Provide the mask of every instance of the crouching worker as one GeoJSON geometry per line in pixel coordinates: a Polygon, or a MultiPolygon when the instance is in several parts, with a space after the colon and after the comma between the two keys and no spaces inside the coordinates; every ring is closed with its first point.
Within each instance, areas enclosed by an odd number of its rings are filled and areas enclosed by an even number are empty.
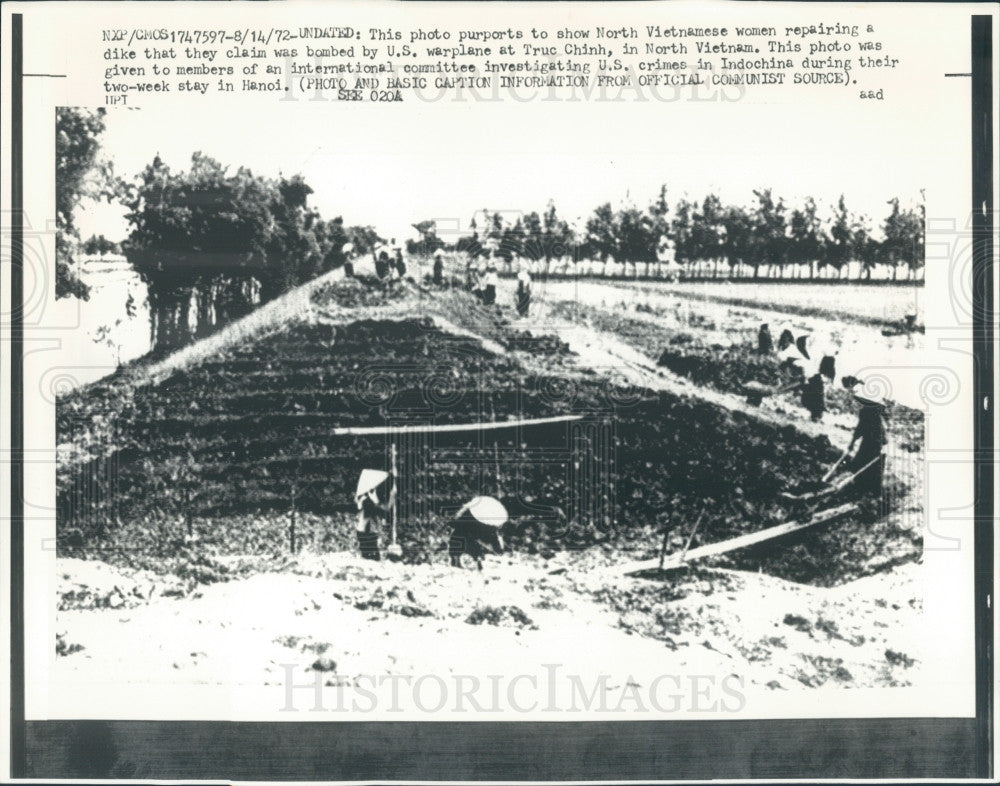
{"type": "Polygon", "coordinates": [[[507,511],[502,504],[494,498],[486,496],[478,496],[462,507],[456,515],[448,547],[451,565],[458,568],[462,567],[461,558],[464,553],[475,559],[478,569],[482,571],[482,559],[488,548],[497,554],[502,554],[504,547],[501,530],[508,517],[507,511]]]}
{"type": "Polygon", "coordinates": [[[826,409],[825,400],[825,382],[832,382],[836,375],[835,357],[831,352],[823,355],[817,368],[811,368],[803,372],[803,380],[795,386],[801,393],[801,404],[810,413],[810,417],[813,422],[820,422],[826,409]]]}
{"type": "Polygon", "coordinates": [[[378,470],[364,469],[360,476],[356,492],[356,501],[358,509],[358,519],[356,527],[358,543],[361,555],[364,559],[379,560],[381,556],[379,543],[380,521],[388,519],[395,490],[394,486],[389,493],[389,503],[383,503],[379,500],[378,489],[389,477],[388,473],[378,470]]]}

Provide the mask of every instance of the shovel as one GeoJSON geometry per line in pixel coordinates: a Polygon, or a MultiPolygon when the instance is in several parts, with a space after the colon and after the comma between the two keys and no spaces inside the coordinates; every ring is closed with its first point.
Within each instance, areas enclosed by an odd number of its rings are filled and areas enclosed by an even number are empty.
{"type": "Polygon", "coordinates": [[[397,486],[398,482],[397,469],[397,449],[394,442],[391,446],[391,461],[390,474],[392,478],[392,486],[390,506],[391,534],[391,541],[386,550],[387,557],[394,561],[400,560],[403,555],[402,549],[398,542],[397,521],[398,516],[397,505],[397,486]]]}

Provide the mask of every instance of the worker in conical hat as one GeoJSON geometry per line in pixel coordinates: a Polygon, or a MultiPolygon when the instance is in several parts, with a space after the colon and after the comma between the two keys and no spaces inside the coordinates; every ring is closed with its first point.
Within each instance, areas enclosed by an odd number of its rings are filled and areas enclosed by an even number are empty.
{"type": "Polygon", "coordinates": [[[851,392],[859,405],[857,424],[845,454],[849,454],[857,443],[857,450],[845,466],[848,472],[856,475],[852,485],[860,493],[881,496],[885,461],[884,449],[887,442],[885,419],[886,413],[886,399],[876,392],[867,391],[863,386],[859,385],[851,392]]]}
{"type": "Polygon", "coordinates": [[[462,567],[461,558],[463,554],[468,554],[476,561],[478,569],[482,571],[482,560],[487,548],[500,555],[504,549],[502,529],[508,518],[507,511],[499,500],[486,496],[477,496],[459,510],[452,524],[452,531],[448,547],[452,567],[462,567]]]}
{"type": "Polygon", "coordinates": [[[389,500],[386,504],[380,501],[378,490],[390,476],[387,472],[373,469],[363,469],[360,475],[355,495],[358,512],[356,531],[361,555],[364,559],[379,560],[381,556],[379,544],[380,523],[388,518],[395,492],[395,486],[389,492],[389,500]]]}
{"type": "Polygon", "coordinates": [[[795,341],[795,335],[793,330],[791,324],[786,322],[782,324],[779,330],[779,335],[777,347],[779,352],[787,351],[788,347],[794,345],[795,341]]]}
{"type": "Polygon", "coordinates": [[[779,368],[791,371],[794,376],[802,376],[811,364],[812,359],[809,348],[810,334],[800,331],[796,333],[792,329],[790,325],[786,324],[782,328],[778,343],[779,368]]]}

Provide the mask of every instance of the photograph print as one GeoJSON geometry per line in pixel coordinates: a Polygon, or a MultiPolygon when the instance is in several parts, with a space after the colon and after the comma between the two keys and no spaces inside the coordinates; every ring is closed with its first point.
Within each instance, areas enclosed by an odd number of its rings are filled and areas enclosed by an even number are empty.
{"type": "Polygon", "coordinates": [[[926,185],[906,150],[881,145],[882,166],[837,151],[838,128],[814,130],[800,114],[787,117],[793,149],[764,125],[727,122],[722,108],[658,123],[654,107],[621,105],[612,144],[594,106],[548,108],[506,106],[502,135],[495,110],[431,114],[418,139],[390,112],[332,128],[321,114],[297,107],[254,118],[218,109],[167,118],[157,111],[58,107],[54,117],[58,246],[55,310],[72,309],[82,324],[61,350],[80,371],[53,384],[57,446],[55,599],[48,712],[55,716],[237,720],[630,719],[824,714],[859,691],[919,689],[930,632],[923,622],[927,391],[918,373],[925,351],[926,185]]]}

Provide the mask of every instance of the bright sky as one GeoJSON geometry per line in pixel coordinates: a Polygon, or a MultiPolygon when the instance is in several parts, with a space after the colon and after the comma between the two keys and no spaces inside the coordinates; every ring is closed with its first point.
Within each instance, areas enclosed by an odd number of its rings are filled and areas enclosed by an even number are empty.
{"type": "MultiPolygon", "coordinates": [[[[443,238],[449,225],[465,229],[476,210],[542,211],[550,197],[566,220],[584,219],[598,204],[631,198],[641,208],[649,204],[665,182],[672,207],[682,195],[699,200],[712,191],[726,201],[750,205],[755,187],[769,186],[791,204],[813,194],[825,217],[841,192],[851,209],[871,215],[876,226],[888,211],[885,201],[898,194],[906,205],[918,201],[932,164],[931,138],[906,133],[916,118],[857,104],[849,115],[832,110],[818,117],[815,106],[793,104],[620,102],[449,102],[445,105],[351,104],[301,101],[268,113],[237,112],[216,103],[197,113],[163,115],[147,110],[110,110],[102,146],[120,174],[136,174],[158,153],[173,169],[185,169],[197,149],[233,167],[243,165],[268,176],[302,174],[315,191],[310,200],[326,218],[342,214],[347,224],[372,224],[385,236],[409,237],[412,222],[436,218],[443,238]]],[[[85,206],[77,217],[84,237],[96,233],[119,239],[127,233],[118,208],[85,206]]]]}

